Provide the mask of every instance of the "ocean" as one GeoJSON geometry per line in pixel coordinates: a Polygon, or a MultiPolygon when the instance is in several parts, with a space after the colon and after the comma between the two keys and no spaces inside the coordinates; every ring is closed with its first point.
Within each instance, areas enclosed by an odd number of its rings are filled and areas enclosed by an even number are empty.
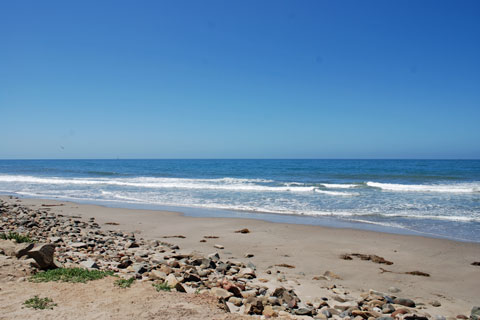
{"type": "Polygon", "coordinates": [[[480,160],[146,160],[0,160],[0,193],[19,196],[67,200],[118,207],[181,210],[188,215],[201,216],[249,217],[281,222],[312,224],[439,237],[464,241],[480,242],[480,160]]]}

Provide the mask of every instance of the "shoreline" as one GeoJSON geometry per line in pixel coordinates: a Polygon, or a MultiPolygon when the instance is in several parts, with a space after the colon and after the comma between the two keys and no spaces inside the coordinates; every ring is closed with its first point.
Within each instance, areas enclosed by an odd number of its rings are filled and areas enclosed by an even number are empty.
{"type": "Polygon", "coordinates": [[[136,210],[158,211],[176,213],[186,217],[209,218],[217,218],[255,220],[274,223],[313,226],[317,226],[327,228],[365,231],[379,233],[391,234],[422,237],[427,238],[448,240],[456,242],[460,242],[480,244],[480,241],[446,236],[426,232],[422,232],[404,227],[389,225],[366,221],[347,220],[337,216],[318,216],[298,215],[287,213],[280,213],[256,211],[246,211],[216,208],[175,206],[135,203],[124,201],[65,198],[45,198],[37,196],[29,196],[12,192],[8,193],[0,193],[0,198],[12,196],[24,199],[49,200],[87,205],[92,205],[109,208],[136,210]]]}
{"type": "Polygon", "coordinates": [[[253,219],[193,217],[178,212],[117,208],[55,200],[27,198],[12,199],[8,196],[0,196],[2,200],[35,208],[41,207],[53,213],[88,218],[93,217],[105,229],[132,232],[146,239],[162,239],[180,234],[186,238],[169,238],[168,241],[178,245],[184,250],[208,254],[218,251],[223,257],[255,263],[259,277],[268,279],[274,284],[280,284],[278,277],[282,277],[281,285],[294,287],[299,296],[306,301],[327,295],[327,287],[333,284],[348,291],[355,296],[371,289],[387,292],[390,287],[398,287],[402,294],[424,304],[425,310],[433,315],[438,314],[453,316],[467,313],[473,305],[478,305],[477,298],[480,294],[480,267],[471,265],[472,262],[480,260],[480,244],[410,235],[402,235],[351,229],[341,229],[307,225],[277,223],[253,219]],[[340,255],[353,253],[375,254],[395,263],[387,266],[357,259],[349,261],[340,259],[340,255]],[[336,274],[342,279],[330,280],[312,280],[328,271],[336,274]],[[412,271],[422,271],[432,276],[425,277],[403,274],[412,271]],[[234,232],[246,227],[252,232],[244,235],[234,232]],[[441,302],[441,307],[434,307],[429,304],[433,299],[441,302]],[[296,267],[290,268],[271,267],[276,264],[286,264],[296,267]],[[214,248],[214,244],[221,244],[225,249],[221,250],[214,248]],[[203,242],[205,236],[217,236],[217,239],[207,239],[203,242]],[[254,254],[252,258],[245,258],[246,253],[254,254]],[[118,225],[106,225],[106,223],[118,223],[118,225]],[[390,272],[382,272],[380,268],[384,268],[390,272]],[[273,274],[267,274],[265,270],[271,270],[273,274]]]}

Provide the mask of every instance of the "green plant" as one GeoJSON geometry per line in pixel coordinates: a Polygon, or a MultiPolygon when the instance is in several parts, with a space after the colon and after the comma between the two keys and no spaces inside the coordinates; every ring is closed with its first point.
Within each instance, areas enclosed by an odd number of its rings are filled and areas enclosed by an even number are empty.
{"type": "Polygon", "coordinates": [[[155,287],[156,291],[171,291],[171,288],[167,283],[163,282],[161,283],[153,283],[152,285],[155,287]]]}
{"type": "Polygon", "coordinates": [[[54,306],[57,306],[57,304],[52,302],[54,301],[53,300],[47,297],[43,298],[39,298],[39,297],[40,296],[36,295],[34,297],[29,299],[24,302],[24,305],[29,308],[40,309],[42,310],[47,309],[53,309],[54,306]]]}
{"type": "Polygon", "coordinates": [[[11,231],[7,233],[0,233],[0,239],[7,240],[14,240],[18,243],[30,243],[34,241],[27,235],[22,235],[16,232],[13,232],[11,231]]]}
{"type": "Polygon", "coordinates": [[[126,288],[130,287],[135,280],[135,279],[136,278],[132,277],[128,279],[119,279],[114,282],[114,286],[115,285],[121,288],[126,288]]]}
{"type": "Polygon", "coordinates": [[[101,279],[107,276],[113,276],[113,271],[90,270],[79,268],[59,268],[37,273],[30,278],[30,281],[35,282],[48,282],[52,281],[71,282],[79,282],[84,283],[88,281],[101,279]]]}

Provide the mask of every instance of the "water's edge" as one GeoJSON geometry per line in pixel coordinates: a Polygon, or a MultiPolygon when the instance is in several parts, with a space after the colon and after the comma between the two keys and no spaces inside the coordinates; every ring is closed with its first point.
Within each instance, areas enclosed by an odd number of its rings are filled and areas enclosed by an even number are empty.
{"type": "Polygon", "coordinates": [[[21,195],[14,192],[0,192],[1,196],[13,196],[22,199],[52,200],[62,202],[69,202],[77,204],[87,204],[113,208],[136,210],[142,210],[165,211],[178,213],[188,217],[207,218],[224,218],[249,219],[265,221],[275,223],[309,225],[331,228],[360,230],[373,232],[412,236],[419,236],[429,238],[450,240],[451,241],[471,243],[480,243],[480,241],[474,241],[465,239],[450,237],[407,229],[398,227],[381,225],[370,223],[342,220],[342,218],[321,216],[314,217],[289,214],[253,212],[220,209],[212,208],[196,208],[181,206],[171,206],[147,204],[123,202],[119,201],[99,200],[51,197],[40,197],[21,195]]]}

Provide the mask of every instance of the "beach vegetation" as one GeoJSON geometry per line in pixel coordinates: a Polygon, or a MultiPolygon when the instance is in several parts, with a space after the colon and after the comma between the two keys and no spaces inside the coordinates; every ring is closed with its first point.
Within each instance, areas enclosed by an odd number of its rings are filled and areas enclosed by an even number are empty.
{"type": "Polygon", "coordinates": [[[113,271],[88,270],[81,268],[58,268],[37,273],[30,278],[30,281],[35,282],[49,282],[56,281],[63,282],[84,283],[88,281],[96,280],[101,279],[107,276],[113,276],[113,271]]]}
{"type": "Polygon", "coordinates": [[[23,235],[16,232],[13,232],[11,231],[7,233],[0,233],[0,239],[7,240],[13,240],[17,242],[18,243],[31,243],[34,241],[27,235],[23,235]]]}
{"type": "Polygon", "coordinates": [[[24,305],[29,308],[44,310],[45,309],[53,309],[54,306],[58,306],[55,302],[54,304],[52,299],[47,297],[43,298],[41,298],[37,295],[33,296],[35,297],[29,299],[24,302],[24,305]]]}
{"type": "Polygon", "coordinates": [[[114,285],[121,288],[129,288],[135,280],[135,279],[136,278],[132,277],[128,279],[119,279],[114,282],[114,285]]]}
{"type": "Polygon", "coordinates": [[[165,282],[159,282],[151,284],[155,287],[156,291],[171,291],[171,287],[165,282]]]}

